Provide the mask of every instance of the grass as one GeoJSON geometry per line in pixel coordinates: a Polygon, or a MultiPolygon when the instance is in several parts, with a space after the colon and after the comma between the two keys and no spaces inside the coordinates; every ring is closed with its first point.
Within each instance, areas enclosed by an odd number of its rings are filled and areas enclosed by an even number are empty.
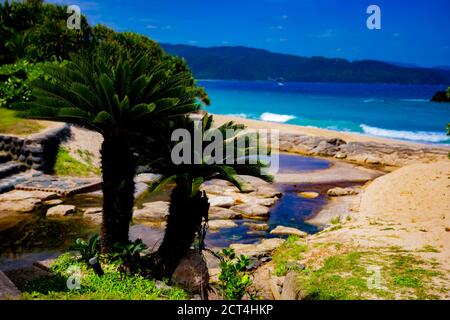
{"type": "Polygon", "coordinates": [[[100,169],[94,166],[91,161],[87,161],[87,163],[84,163],[76,159],[71,156],[68,149],[61,146],[57,155],[55,164],[54,169],[54,174],[61,176],[70,176],[83,177],[96,175],[100,175],[100,169]]]}
{"type": "MultiPolygon", "coordinates": [[[[313,268],[306,266],[305,270],[295,270],[298,275],[298,289],[303,299],[318,300],[348,300],[371,299],[438,299],[437,292],[446,292],[447,288],[435,288],[432,281],[443,274],[436,269],[436,263],[416,257],[411,254],[396,250],[378,251],[358,251],[336,254],[326,258],[320,267],[313,268]]],[[[275,251],[273,258],[276,273],[278,277],[286,274],[290,260],[301,262],[312,248],[293,239],[288,241],[275,251]]],[[[322,244],[313,248],[326,250],[326,246],[322,244]]]]}
{"type": "Polygon", "coordinates": [[[289,236],[287,240],[280,249],[276,251],[272,258],[276,266],[275,271],[276,275],[279,276],[285,275],[288,270],[293,270],[289,266],[290,262],[301,260],[308,247],[306,244],[300,242],[299,238],[295,236],[289,236]]]}
{"type": "Polygon", "coordinates": [[[162,286],[160,289],[154,279],[147,279],[137,275],[123,275],[116,271],[116,265],[108,265],[104,266],[105,274],[100,277],[94,274],[91,268],[87,269],[84,263],[79,262],[69,253],[60,256],[56,261],[51,268],[52,276],[37,279],[28,283],[22,289],[23,293],[22,295],[23,299],[54,300],[157,300],[165,299],[174,300],[187,299],[189,295],[183,290],[178,288],[162,286]],[[79,289],[68,289],[67,282],[73,274],[69,271],[69,267],[79,268],[79,273],[81,276],[79,289]]]}
{"type": "Polygon", "coordinates": [[[4,108],[0,108],[0,134],[28,135],[34,133],[38,132],[45,127],[35,121],[31,120],[24,119],[17,116],[17,111],[9,110],[4,108]]]}

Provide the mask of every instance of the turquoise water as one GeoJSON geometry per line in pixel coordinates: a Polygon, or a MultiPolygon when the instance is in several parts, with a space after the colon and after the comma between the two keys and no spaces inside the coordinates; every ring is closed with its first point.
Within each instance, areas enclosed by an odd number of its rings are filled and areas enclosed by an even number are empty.
{"type": "Polygon", "coordinates": [[[375,136],[430,143],[450,144],[450,137],[446,136],[445,128],[450,119],[450,104],[428,102],[437,90],[445,90],[447,86],[425,85],[364,84],[297,83],[289,83],[279,84],[275,82],[229,81],[204,80],[198,83],[205,87],[212,100],[212,104],[207,110],[212,113],[239,116],[249,118],[323,128],[341,131],[355,132],[375,136]]]}

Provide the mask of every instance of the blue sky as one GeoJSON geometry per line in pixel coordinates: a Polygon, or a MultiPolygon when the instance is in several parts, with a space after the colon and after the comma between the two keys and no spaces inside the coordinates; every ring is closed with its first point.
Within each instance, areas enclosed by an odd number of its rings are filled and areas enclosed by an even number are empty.
{"type": "Polygon", "coordinates": [[[118,31],[132,31],[144,34],[159,42],[205,46],[241,45],[266,49],[271,51],[306,56],[320,56],[345,58],[350,60],[371,59],[417,64],[423,66],[450,65],[450,0],[416,0],[412,1],[396,0],[202,0],[129,0],[125,1],[111,0],[51,0],[53,2],[79,5],[91,24],[103,23],[118,31]],[[369,30],[366,26],[367,17],[366,10],[370,4],[377,4],[381,9],[381,30],[369,30]]]}

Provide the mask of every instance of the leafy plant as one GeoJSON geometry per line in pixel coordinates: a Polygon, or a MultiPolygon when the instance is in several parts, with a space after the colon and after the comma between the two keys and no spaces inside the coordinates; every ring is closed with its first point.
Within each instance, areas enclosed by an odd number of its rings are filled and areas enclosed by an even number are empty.
{"type": "Polygon", "coordinates": [[[220,263],[220,267],[221,271],[219,275],[219,288],[224,298],[228,300],[241,300],[246,295],[253,299],[257,298],[249,289],[252,283],[252,279],[246,269],[250,265],[250,261],[248,257],[244,255],[236,256],[234,249],[228,248],[221,250],[221,255],[222,259],[220,263]]]}
{"type": "Polygon", "coordinates": [[[117,243],[113,246],[118,251],[112,254],[112,259],[117,260],[120,264],[118,271],[124,273],[131,274],[136,273],[139,267],[140,258],[140,253],[148,247],[143,243],[141,239],[137,239],[137,240],[128,244],[117,243]]]}
{"type": "Polygon", "coordinates": [[[98,257],[100,252],[100,239],[99,235],[92,235],[87,242],[81,238],[77,238],[71,249],[79,252],[80,255],[82,260],[87,261],[92,258],[94,257],[98,257]]]}
{"type": "Polygon", "coordinates": [[[104,273],[99,262],[100,246],[100,239],[99,235],[91,236],[87,242],[80,238],[77,239],[72,247],[72,249],[79,252],[81,256],[81,259],[94,269],[95,273],[100,276],[104,274],[104,273]]]}

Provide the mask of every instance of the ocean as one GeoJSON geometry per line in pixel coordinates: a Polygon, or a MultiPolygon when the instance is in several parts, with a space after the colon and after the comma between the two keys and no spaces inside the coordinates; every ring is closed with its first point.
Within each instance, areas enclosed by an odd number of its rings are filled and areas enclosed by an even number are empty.
{"type": "Polygon", "coordinates": [[[434,103],[429,101],[437,90],[446,90],[446,86],[426,85],[366,84],[310,83],[284,83],[257,81],[243,81],[201,80],[198,84],[205,87],[213,103],[206,109],[211,113],[240,116],[246,118],[322,128],[340,131],[355,132],[373,136],[436,144],[450,144],[450,137],[446,135],[446,126],[450,121],[450,103],[434,103]]]}

